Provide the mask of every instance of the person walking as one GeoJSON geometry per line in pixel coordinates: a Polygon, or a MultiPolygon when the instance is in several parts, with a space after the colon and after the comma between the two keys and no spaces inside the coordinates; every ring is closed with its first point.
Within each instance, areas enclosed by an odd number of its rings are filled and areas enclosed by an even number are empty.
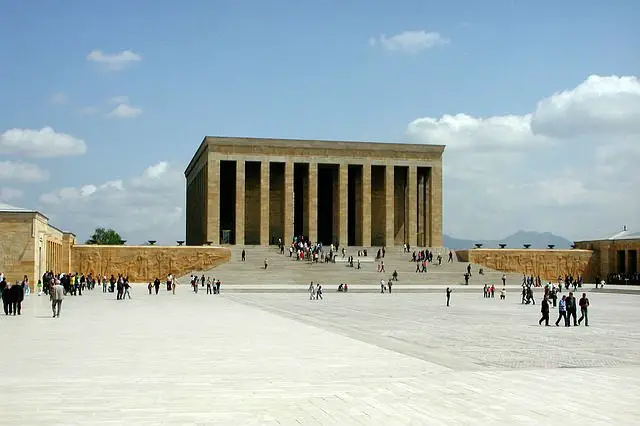
{"type": "Polygon", "coordinates": [[[130,290],[130,284],[128,278],[123,281],[123,292],[122,299],[120,300],[124,300],[127,295],[129,299],[131,299],[130,290]]]}
{"type": "Polygon", "coordinates": [[[569,295],[565,298],[567,317],[567,321],[570,326],[571,322],[571,318],[573,318],[573,322],[574,326],[577,326],[577,310],[575,297],[573,296],[573,292],[569,292],[569,295]]]}
{"type": "Polygon", "coordinates": [[[21,315],[21,305],[24,299],[25,293],[23,285],[17,280],[14,286],[13,284],[10,289],[10,294],[12,306],[12,311],[13,315],[21,315]]]}
{"type": "Polygon", "coordinates": [[[64,295],[64,287],[60,283],[57,279],[55,283],[50,290],[50,298],[52,305],[53,318],[59,317],[62,303],[64,295]]]}
{"type": "Polygon", "coordinates": [[[578,320],[578,324],[579,326],[584,319],[585,322],[585,326],[588,326],[588,314],[589,300],[586,296],[586,293],[583,293],[582,297],[579,301],[579,305],[581,310],[581,316],[578,320]]]}
{"type": "Polygon", "coordinates": [[[557,321],[556,319],[555,325],[558,326],[561,319],[564,319],[564,323],[565,327],[569,325],[568,318],[566,314],[566,296],[562,296],[562,297],[558,302],[558,311],[559,315],[557,321]]]}
{"type": "Polygon", "coordinates": [[[545,322],[545,326],[549,326],[549,302],[547,297],[545,296],[542,301],[541,306],[541,312],[542,316],[540,320],[539,321],[539,325],[541,325],[543,321],[545,322]]]}
{"type": "Polygon", "coordinates": [[[308,290],[309,292],[309,300],[314,300],[315,298],[315,287],[312,280],[312,282],[311,282],[308,290]]]}

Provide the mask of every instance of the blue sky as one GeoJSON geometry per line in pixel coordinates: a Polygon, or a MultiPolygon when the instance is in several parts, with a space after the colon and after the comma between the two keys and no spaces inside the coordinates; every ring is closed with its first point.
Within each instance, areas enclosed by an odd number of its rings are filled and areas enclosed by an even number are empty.
{"type": "MultiPolygon", "coordinates": [[[[41,129],[47,126],[86,142],[86,154],[45,158],[0,151],[0,161],[28,163],[48,172],[48,177],[27,182],[0,174],[5,203],[44,210],[59,225],[84,236],[94,221],[126,230],[134,238],[146,239],[150,232],[170,240],[184,234],[184,224],[175,211],[168,219],[159,217],[152,230],[127,222],[125,215],[91,211],[91,199],[63,201],[42,195],[120,179],[126,184],[144,176],[145,168],[167,161],[167,172],[181,173],[204,135],[215,135],[413,142],[406,129],[415,119],[461,114],[479,118],[521,116],[535,112],[537,103],[561,91],[577,89],[590,75],[632,77],[639,74],[640,6],[633,1],[491,1],[325,1],[320,4],[296,1],[131,1],[89,2],[77,0],[20,2],[0,0],[0,101],[0,134],[11,129],[41,129]],[[409,32],[419,39],[421,34],[438,33],[441,43],[408,50],[408,38],[396,40],[396,51],[380,40],[409,32]],[[99,50],[104,56],[129,51],[140,57],[115,70],[106,63],[88,60],[89,53],[99,50]],[[105,116],[121,103],[139,114],[124,118],[105,116]]],[[[491,197],[509,177],[495,175],[495,165],[484,163],[480,178],[487,177],[484,197],[474,189],[478,177],[463,178],[454,167],[483,154],[472,148],[468,157],[458,149],[445,162],[445,216],[445,232],[468,238],[499,238],[521,228],[556,232],[576,239],[590,232],[615,231],[623,222],[638,227],[637,218],[603,210],[577,225],[570,219],[584,207],[549,202],[545,197],[531,203],[534,210],[558,210],[556,218],[543,220],[516,207],[496,208],[491,197]],[[466,210],[469,205],[492,204],[479,224],[466,210]]],[[[524,176],[517,193],[553,171],[554,182],[577,178],[583,168],[591,167],[611,134],[621,133],[609,127],[572,161],[567,159],[570,150],[558,143],[552,151],[529,153],[512,173],[524,176]],[[575,164],[560,173],[554,159],[575,164]],[[540,173],[522,173],[523,168],[540,173]]],[[[184,209],[183,189],[174,175],[166,203],[184,209]]],[[[631,114],[638,113],[634,81],[624,89],[610,92],[632,100],[631,114]]],[[[637,147],[638,135],[633,128],[616,147],[627,153],[628,144],[637,147]]],[[[442,143],[423,133],[417,137],[421,143],[442,143]]],[[[567,187],[592,189],[593,184],[571,182],[567,187]]],[[[108,205],[118,209],[131,208],[117,205],[124,197],[114,197],[108,205]]],[[[637,214],[640,204],[635,197],[629,207],[637,214]]],[[[514,168],[511,156],[501,164],[514,168]]],[[[514,151],[510,146],[498,154],[514,151]]]]}

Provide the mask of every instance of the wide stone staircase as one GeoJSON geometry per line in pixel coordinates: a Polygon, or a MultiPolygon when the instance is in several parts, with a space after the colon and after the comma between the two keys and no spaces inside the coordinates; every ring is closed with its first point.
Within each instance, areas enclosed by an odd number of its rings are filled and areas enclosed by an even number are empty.
{"type": "MultiPolygon", "coordinates": [[[[449,249],[435,249],[434,253],[442,253],[442,264],[438,265],[434,258],[434,264],[429,265],[427,273],[416,273],[416,263],[411,261],[411,255],[403,252],[402,247],[394,247],[386,250],[384,261],[385,273],[377,272],[378,262],[375,258],[378,247],[368,249],[368,256],[359,256],[361,269],[356,269],[356,260],[359,247],[348,247],[344,259],[340,252],[335,263],[314,263],[304,260],[300,261],[289,256],[288,249],[283,256],[275,246],[266,247],[246,246],[246,262],[241,261],[242,247],[229,246],[233,256],[229,262],[214,269],[206,271],[192,271],[198,275],[204,275],[219,278],[223,283],[225,288],[236,286],[283,288],[308,286],[310,281],[322,283],[326,288],[336,287],[340,283],[348,283],[352,288],[365,287],[378,287],[381,279],[389,280],[395,270],[398,274],[397,287],[405,288],[412,287],[421,288],[428,287],[458,286],[464,284],[464,276],[468,263],[458,262],[454,253],[454,262],[447,262],[449,249]],[[354,267],[349,267],[346,260],[349,255],[354,256],[354,267]],[[264,269],[264,260],[267,259],[268,269],[264,269]]],[[[469,284],[474,287],[488,283],[501,289],[503,273],[485,268],[482,275],[478,274],[481,266],[472,264],[472,274],[469,284]]],[[[521,276],[517,274],[507,274],[507,283],[509,287],[520,286],[521,276]]],[[[183,283],[188,283],[188,277],[184,277],[179,280],[183,283]]]]}

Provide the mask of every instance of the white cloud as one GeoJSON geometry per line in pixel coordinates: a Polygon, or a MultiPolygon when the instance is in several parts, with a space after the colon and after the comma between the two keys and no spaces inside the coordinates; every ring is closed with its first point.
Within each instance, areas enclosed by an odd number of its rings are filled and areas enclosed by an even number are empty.
{"type": "Polygon", "coordinates": [[[69,99],[68,95],[66,93],[62,92],[57,92],[52,95],[49,100],[50,103],[56,105],[60,105],[68,103],[69,99]]]}
{"type": "Polygon", "coordinates": [[[107,117],[112,118],[134,118],[142,114],[142,109],[136,108],[131,106],[127,104],[119,104],[119,105],[112,110],[112,111],[107,114],[107,117]]]}
{"type": "Polygon", "coordinates": [[[445,233],[473,238],[501,238],[521,228],[555,232],[570,238],[588,238],[607,233],[625,223],[636,229],[640,229],[640,152],[640,83],[636,77],[590,76],[575,88],[559,92],[541,100],[530,114],[486,117],[474,117],[463,114],[418,118],[408,125],[407,132],[409,140],[420,143],[445,144],[444,167],[444,204],[445,233]]]}
{"type": "Polygon", "coordinates": [[[100,50],[94,50],[87,56],[87,60],[98,63],[105,67],[106,70],[111,71],[121,71],[133,63],[138,62],[142,60],[141,56],[129,50],[125,50],[117,53],[110,54],[104,53],[100,50]]]}
{"type": "Polygon", "coordinates": [[[39,196],[43,211],[55,218],[57,224],[78,233],[80,240],[98,226],[112,227],[131,243],[141,242],[152,239],[167,243],[172,243],[184,236],[184,220],[183,209],[185,197],[185,183],[182,169],[174,166],[167,162],[160,162],[149,167],[139,175],[125,180],[120,179],[108,181],[101,184],[87,184],[76,187],[66,187],[39,196]]]}
{"type": "Polygon", "coordinates": [[[16,199],[22,198],[24,194],[22,190],[16,188],[8,187],[0,187],[0,201],[5,202],[7,202],[11,200],[16,199]]]}
{"type": "Polygon", "coordinates": [[[399,51],[409,53],[415,53],[441,45],[450,43],[449,39],[436,32],[428,32],[421,30],[419,31],[405,31],[392,36],[387,36],[384,34],[377,38],[371,37],[368,42],[372,46],[380,46],[389,51],[399,51]]]}
{"type": "Polygon", "coordinates": [[[624,135],[632,133],[640,133],[640,83],[637,77],[604,77],[592,75],[584,82],[574,89],[561,92],[539,102],[533,117],[532,126],[534,132],[559,137],[572,137],[595,134],[614,135],[624,135]]]}
{"type": "Polygon", "coordinates": [[[129,102],[129,97],[127,96],[116,96],[110,99],[110,103],[117,104],[128,104],[129,102]]]}
{"type": "Polygon", "coordinates": [[[0,181],[31,182],[39,182],[49,180],[49,173],[34,164],[22,162],[8,161],[0,161],[0,181]]]}
{"type": "Polygon", "coordinates": [[[86,145],[84,141],[68,134],[62,133],[57,133],[52,127],[45,127],[40,130],[28,129],[19,129],[15,128],[6,131],[0,135],[0,153],[5,154],[14,154],[32,157],[49,158],[66,156],[83,155],[86,151],[86,145]]]}

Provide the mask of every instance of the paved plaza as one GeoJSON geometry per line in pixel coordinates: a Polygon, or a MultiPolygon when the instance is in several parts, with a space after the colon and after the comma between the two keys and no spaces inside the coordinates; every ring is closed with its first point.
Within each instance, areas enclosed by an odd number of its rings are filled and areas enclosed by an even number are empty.
{"type": "Polygon", "coordinates": [[[182,285],[174,296],[162,291],[159,296],[148,296],[145,288],[135,286],[132,300],[116,301],[114,295],[97,291],[64,300],[61,318],[52,319],[47,297],[30,296],[21,317],[0,317],[2,401],[0,405],[0,424],[93,425],[198,424],[243,425],[297,424],[360,425],[541,425],[632,425],[640,422],[640,315],[638,295],[591,294],[590,327],[538,327],[539,305],[523,306],[514,292],[504,301],[482,298],[481,294],[453,293],[451,308],[444,307],[444,294],[424,293],[374,294],[326,292],[324,301],[310,301],[303,293],[231,293],[218,296],[191,293],[182,285]]]}

